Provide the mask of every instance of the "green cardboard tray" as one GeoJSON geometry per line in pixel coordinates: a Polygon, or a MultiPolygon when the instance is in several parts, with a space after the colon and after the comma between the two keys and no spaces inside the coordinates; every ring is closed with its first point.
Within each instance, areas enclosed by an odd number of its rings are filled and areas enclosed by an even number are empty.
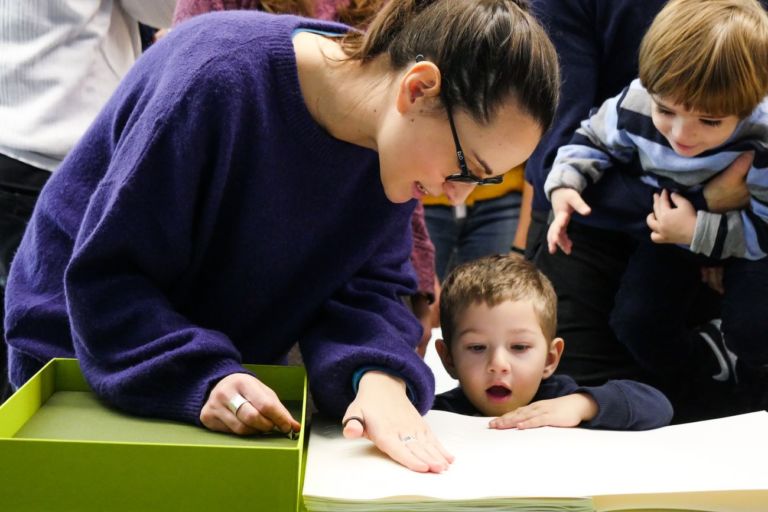
{"type": "Polygon", "coordinates": [[[293,440],[278,434],[264,436],[242,437],[211,432],[196,426],[162,420],[133,417],[107,407],[96,398],[83,378],[76,359],[53,359],[0,407],[0,510],[17,511],[68,510],[87,511],[216,510],[298,511],[303,462],[307,384],[305,371],[302,367],[245,365],[271,387],[303,426],[298,438],[293,440]]]}

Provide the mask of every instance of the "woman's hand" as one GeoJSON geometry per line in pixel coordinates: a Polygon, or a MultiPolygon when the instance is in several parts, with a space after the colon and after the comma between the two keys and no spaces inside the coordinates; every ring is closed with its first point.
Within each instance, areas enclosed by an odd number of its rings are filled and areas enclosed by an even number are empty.
{"type": "Polygon", "coordinates": [[[364,437],[370,440],[383,452],[397,462],[414,471],[439,473],[447,469],[454,458],[445,450],[434,436],[429,427],[407,397],[405,386],[402,380],[380,371],[368,371],[361,378],[356,398],[349,406],[344,417],[344,437],[349,439],[364,437]]]}
{"type": "Polygon", "coordinates": [[[572,249],[572,242],[567,234],[567,229],[571,216],[574,211],[582,215],[587,215],[591,213],[591,209],[583,199],[578,191],[568,188],[560,188],[553,191],[551,195],[552,209],[554,214],[554,218],[548,230],[547,237],[548,249],[550,254],[554,254],[559,246],[565,254],[570,254],[572,249]]]}
{"type": "Polygon", "coordinates": [[[751,166],[754,156],[754,152],[746,152],[739,156],[728,168],[711,179],[704,187],[703,194],[709,211],[719,213],[746,208],[749,204],[750,194],[746,185],[746,176],[751,166]]]}
{"type": "Polygon", "coordinates": [[[236,373],[223,378],[213,388],[200,413],[200,419],[203,425],[210,430],[245,435],[270,432],[276,428],[283,433],[298,432],[302,426],[294,419],[278,398],[273,390],[251,375],[243,373],[236,373]],[[229,410],[232,399],[239,406],[236,411],[229,410]],[[241,395],[246,401],[236,398],[241,395]]]}
{"type": "Polygon", "coordinates": [[[581,393],[572,394],[552,399],[537,401],[507,413],[490,421],[489,427],[496,429],[508,429],[513,428],[522,429],[535,428],[544,426],[571,427],[577,426],[583,421],[588,421],[594,418],[598,412],[598,407],[595,401],[589,395],[581,393]]]}
{"type": "Polygon", "coordinates": [[[652,232],[651,237],[652,241],[659,244],[664,243],[670,243],[690,245],[693,239],[696,224],[697,214],[691,203],[682,196],[676,193],[670,194],[666,189],[659,193],[654,193],[653,211],[647,217],[646,222],[652,232]]]}

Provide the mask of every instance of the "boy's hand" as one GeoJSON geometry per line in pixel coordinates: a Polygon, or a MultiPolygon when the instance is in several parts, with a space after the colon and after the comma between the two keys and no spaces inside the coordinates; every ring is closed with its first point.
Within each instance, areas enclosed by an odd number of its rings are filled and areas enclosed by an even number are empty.
{"type": "Polygon", "coordinates": [[[551,195],[551,199],[554,218],[548,230],[547,239],[549,253],[553,254],[557,251],[557,247],[561,248],[565,254],[571,254],[572,242],[567,234],[567,227],[573,212],[575,211],[582,215],[588,215],[592,210],[583,199],[578,191],[568,188],[560,188],[553,191],[551,195]]]}
{"type": "Polygon", "coordinates": [[[519,408],[492,420],[489,424],[489,428],[500,429],[516,428],[520,430],[545,426],[568,427],[578,426],[582,421],[588,421],[594,418],[599,410],[596,403],[589,395],[581,393],[576,393],[548,400],[541,400],[519,408]]]}
{"type": "Polygon", "coordinates": [[[676,193],[671,194],[666,190],[662,190],[661,194],[655,193],[654,198],[653,211],[647,217],[647,224],[651,230],[651,240],[656,243],[671,243],[691,245],[696,224],[697,214],[691,203],[682,196],[676,193]]]}

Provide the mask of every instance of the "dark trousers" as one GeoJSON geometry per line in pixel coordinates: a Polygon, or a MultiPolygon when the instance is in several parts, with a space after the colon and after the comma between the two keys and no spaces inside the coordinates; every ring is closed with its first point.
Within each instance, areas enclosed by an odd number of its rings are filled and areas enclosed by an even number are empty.
{"type": "Polygon", "coordinates": [[[530,240],[526,248],[534,248],[533,262],[552,282],[558,297],[558,336],[565,338],[565,350],[557,371],[571,376],[584,385],[599,385],[608,380],[624,378],[646,380],[651,377],[635,360],[630,352],[619,342],[610,326],[610,319],[616,296],[626,264],[638,242],[624,234],[590,227],[572,222],[569,227],[569,235],[573,242],[573,251],[569,257],[560,251],[552,255],[548,253],[546,245],[547,218],[533,216],[531,230],[539,235],[539,241],[530,240]]]}
{"type": "MultiPolygon", "coordinates": [[[[616,299],[611,319],[611,325],[618,338],[625,344],[642,367],[673,378],[686,373],[695,377],[698,368],[690,368],[684,363],[695,357],[696,347],[701,345],[697,335],[692,336],[685,320],[694,310],[699,278],[699,261],[692,254],[677,247],[641,242],[628,261],[616,299]]],[[[723,333],[728,347],[748,366],[763,366],[768,364],[768,302],[765,298],[768,287],[768,259],[753,261],[740,258],[731,258],[722,262],[724,273],[724,293],[720,313],[723,333]]]]}
{"type": "Polygon", "coordinates": [[[438,277],[441,281],[458,265],[485,256],[508,252],[514,238],[519,219],[521,194],[517,192],[510,192],[500,197],[479,201],[466,208],[466,217],[459,219],[455,218],[453,207],[439,205],[425,206],[425,220],[431,239],[435,246],[435,266],[438,277]]]}
{"type": "MultiPolygon", "coordinates": [[[[629,350],[641,366],[657,374],[668,383],[668,388],[679,384],[680,379],[693,383],[713,384],[711,378],[720,368],[713,365],[712,353],[697,331],[690,329],[685,320],[695,312],[701,258],[677,247],[646,242],[640,244],[630,258],[622,279],[611,318],[611,325],[616,336],[629,350]]],[[[768,288],[768,258],[755,261],[739,258],[722,260],[724,291],[718,316],[722,319],[721,329],[727,346],[738,358],[738,373],[743,381],[738,389],[738,401],[747,410],[763,409],[768,405],[765,400],[768,381],[758,377],[768,366],[768,303],[765,299],[765,292],[768,288]]]]}
{"type": "MultiPolygon", "coordinates": [[[[0,298],[4,305],[5,288],[12,260],[15,254],[30,218],[40,191],[51,173],[0,154],[0,298]]],[[[4,333],[4,307],[0,319],[0,332],[3,336],[0,345],[0,403],[6,399],[10,392],[7,375],[7,349],[4,333]]]]}
{"type": "Polygon", "coordinates": [[[539,214],[533,220],[532,233],[539,233],[539,239],[530,241],[531,249],[535,248],[534,262],[552,282],[558,296],[558,335],[565,339],[565,350],[557,372],[570,375],[583,385],[598,385],[610,379],[627,378],[643,381],[659,387],[668,395],[675,408],[675,423],[743,412],[747,406],[741,392],[712,381],[697,382],[695,363],[691,358],[693,337],[691,327],[722,315],[729,346],[745,358],[759,358],[768,330],[754,322],[759,319],[743,320],[746,313],[760,307],[759,291],[767,289],[763,277],[757,278],[753,272],[763,273],[745,260],[728,261],[724,285],[735,292],[723,298],[722,307],[718,296],[698,280],[698,265],[682,249],[643,242],[622,232],[610,231],[571,221],[568,231],[574,244],[570,257],[559,251],[552,256],[546,249],[546,219],[539,214]],[[753,334],[751,343],[737,331],[737,327],[747,329],[753,334]],[[666,257],[678,256],[670,267],[666,257]],[[652,265],[666,267],[657,274],[652,265]],[[647,252],[655,253],[658,258],[655,262],[647,252]]]}

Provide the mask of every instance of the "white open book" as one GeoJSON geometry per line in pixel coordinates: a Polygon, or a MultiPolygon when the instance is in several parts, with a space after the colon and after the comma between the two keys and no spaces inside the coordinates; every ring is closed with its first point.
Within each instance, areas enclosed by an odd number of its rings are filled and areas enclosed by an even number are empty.
{"type": "Polygon", "coordinates": [[[426,420],[445,447],[457,457],[454,463],[444,474],[422,474],[411,472],[385,457],[368,440],[344,440],[339,424],[314,417],[311,429],[303,493],[307,511],[330,511],[509,510],[608,511],[649,509],[748,512],[768,512],[768,413],[761,412],[640,432],[623,432],[549,427],[527,430],[492,430],[487,428],[488,418],[472,417],[431,410],[426,420]]]}

